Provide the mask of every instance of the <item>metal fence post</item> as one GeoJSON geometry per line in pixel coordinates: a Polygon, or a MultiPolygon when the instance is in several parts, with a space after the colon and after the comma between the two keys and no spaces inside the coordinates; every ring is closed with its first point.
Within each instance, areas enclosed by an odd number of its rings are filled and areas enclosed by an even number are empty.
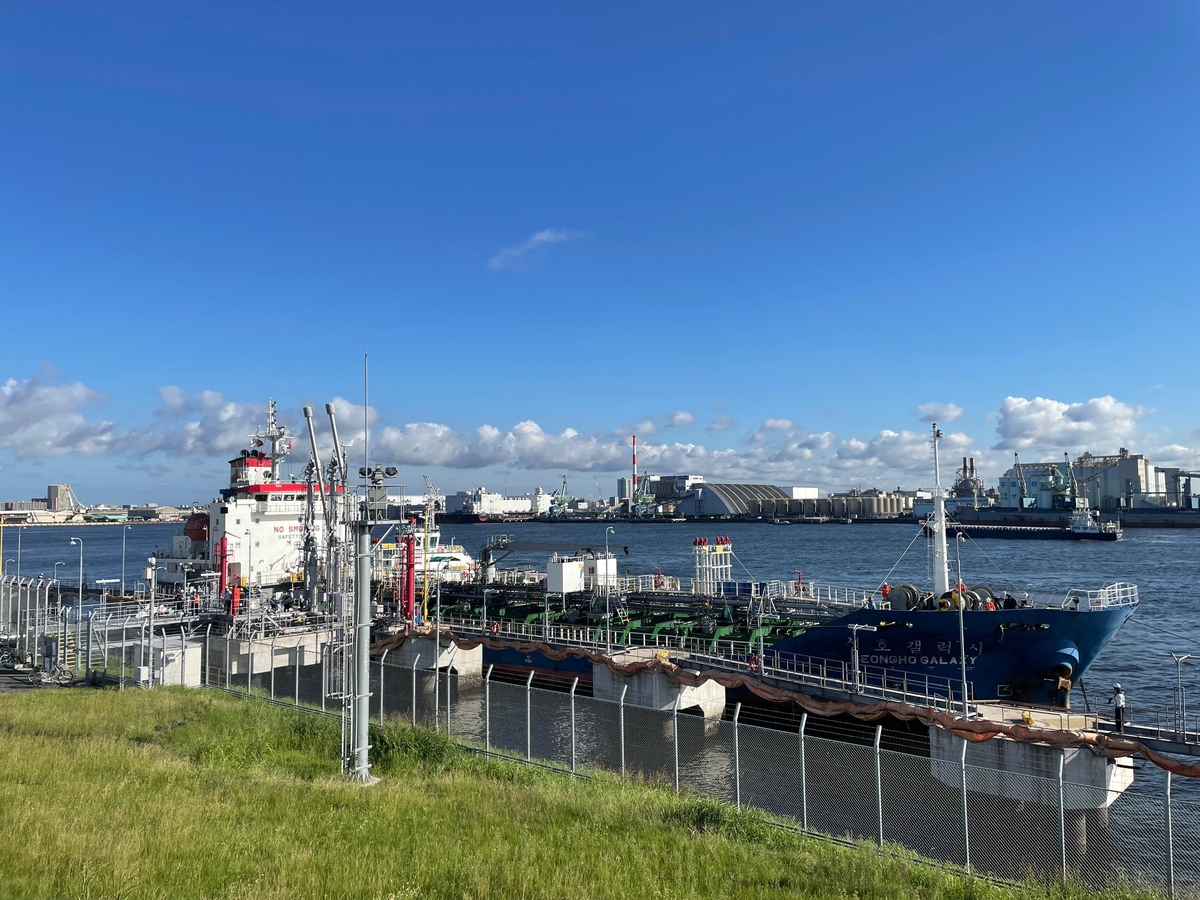
{"type": "Polygon", "coordinates": [[[964,846],[965,867],[969,873],[971,866],[969,835],[969,822],[967,776],[967,766],[966,761],[968,745],[967,739],[963,737],[960,762],[962,820],[962,831],[964,846]]]}
{"type": "Polygon", "coordinates": [[[446,709],[446,729],[447,737],[451,736],[451,671],[454,655],[458,648],[455,646],[450,649],[448,660],[447,671],[446,700],[447,702],[446,709]]]}
{"type": "Polygon", "coordinates": [[[1059,840],[1061,877],[1064,884],[1068,879],[1067,861],[1065,815],[1065,797],[1064,780],[1065,748],[1059,754],[1057,769],[1058,807],[1059,840]]]}
{"type": "Polygon", "coordinates": [[[484,713],[485,735],[485,754],[490,754],[490,680],[494,666],[493,664],[489,664],[484,680],[484,713]]]}
{"type": "Polygon", "coordinates": [[[801,798],[801,818],[802,830],[806,831],[808,826],[807,821],[806,763],[805,756],[805,735],[808,713],[804,712],[801,716],[799,732],[799,754],[801,798]]]}
{"type": "MultiPolygon", "coordinates": [[[[126,631],[129,618],[128,616],[122,621],[121,634],[121,669],[119,685],[119,690],[123,690],[125,685],[127,668],[126,663],[127,638],[126,631]]],[[[207,645],[207,634],[206,636],[206,647],[207,645]]]]}
{"type": "Polygon", "coordinates": [[[679,708],[680,698],[677,694],[673,708],[673,733],[674,769],[674,788],[677,795],[680,793],[680,775],[679,752],[679,708]]]}
{"type": "Polygon", "coordinates": [[[738,702],[735,707],[733,718],[733,744],[734,766],[735,792],[735,800],[738,811],[741,811],[740,780],[740,756],[739,733],[739,720],[741,707],[742,703],[738,702]]]}
{"type": "Polygon", "coordinates": [[[185,677],[186,669],[186,638],[184,633],[181,629],[180,635],[181,643],[180,668],[180,686],[186,686],[186,681],[185,677]]]}
{"type": "Polygon", "coordinates": [[[384,667],[387,655],[391,648],[388,648],[384,650],[379,663],[380,685],[380,698],[379,721],[382,726],[385,712],[384,687],[384,667]]]}
{"type": "Polygon", "coordinates": [[[1163,796],[1164,814],[1164,839],[1166,856],[1165,865],[1166,871],[1167,893],[1170,898],[1175,898],[1174,869],[1172,807],[1171,800],[1172,776],[1170,770],[1164,770],[1164,792],[1163,796]]]}
{"type": "Polygon", "coordinates": [[[619,720],[620,742],[620,771],[622,782],[625,777],[626,765],[625,742],[625,726],[624,707],[625,699],[628,688],[627,682],[622,688],[619,703],[619,720]]]}
{"type": "Polygon", "coordinates": [[[531,760],[531,688],[534,672],[530,671],[526,684],[526,760],[528,764],[531,760]]]}
{"type": "Polygon", "coordinates": [[[329,644],[324,644],[321,649],[321,667],[322,665],[320,692],[321,696],[321,709],[323,713],[326,709],[326,698],[328,683],[328,675],[330,658],[329,649],[329,644]]]}
{"type": "Polygon", "coordinates": [[[247,681],[247,695],[252,694],[253,662],[253,641],[252,630],[248,634],[248,658],[247,681]]]}
{"type": "Polygon", "coordinates": [[[232,668],[230,656],[231,644],[229,635],[227,631],[225,643],[225,656],[224,660],[225,678],[225,689],[230,691],[231,683],[231,670],[232,668]]]}
{"type": "Polygon", "coordinates": [[[270,664],[271,668],[270,675],[270,698],[273,702],[275,698],[275,654],[277,637],[277,633],[272,635],[271,648],[271,657],[270,664]]]}
{"type": "Polygon", "coordinates": [[[417,667],[420,657],[419,652],[414,658],[411,671],[412,677],[411,685],[412,695],[411,713],[412,715],[412,726],[416,728],[417,720],[417,704],[416,673],[417,667]]]}
{"type": "Polygon", "coordinates": [[[575,775],[576,769],[576,725],[575,704],[576,690],[579,680],[577,675],[573,680],[570,692],[570,727],[571,772],[575,775]]]}
{"type": "Polygon", "coordinates": [[[202,671],[202,683],[207,686],[211,684],[211,655],[210,634],[212,626],[210,622],[206,628],[204,640],[204,648],[203,657],[204,663],[202,671]]]}
{"type": "Polygon", "coordinates": [[[882,781],[881,774],[881,751],[880,746],[881,742],[882,726],[877,724],[876,728],[873,747],[874,751],[875,774],[877,809],[877,826],[878,842],[882,848],[884,842],[883,819],[882,781]]]}
{"type": "Polygon", "coordinates": [[[302,647],[298,636],[296,645],[294,649],[295,653],[294,670],[294,682],[293,686],[294,700],[294,706],[299,707],[299,693],[302,647]]]}
{"type": "Polygon", "coordinates": [[[92,658],[92,650],[94,619],[95,615],[94,612],[88,615],[86,633],[86,653],[83,668],[83,675],[86,679],[90,673],[92,658]]]}

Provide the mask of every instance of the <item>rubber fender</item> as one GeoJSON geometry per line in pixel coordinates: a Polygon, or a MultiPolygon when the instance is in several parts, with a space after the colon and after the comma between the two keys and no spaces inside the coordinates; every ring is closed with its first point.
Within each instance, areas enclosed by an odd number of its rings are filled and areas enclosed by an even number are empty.
{"type": "Polygon", "coordinates": [[[1050,674],[1054,669],[1066,669],[1065,677],[1071,678],[1078,669],[1080,660],[1078,648],[1074,642],[1061,638],[1037,642],[1025,651],[1025,659],[1032,669],[1050,674]]]}

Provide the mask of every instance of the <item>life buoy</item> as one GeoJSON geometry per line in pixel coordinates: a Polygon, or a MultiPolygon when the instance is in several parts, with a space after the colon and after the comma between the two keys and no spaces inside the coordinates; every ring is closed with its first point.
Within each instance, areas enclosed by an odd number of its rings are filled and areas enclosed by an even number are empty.
{"type": "Polygon", "coordinates": [[[500,630],[500,624],[496,621],[492,621],[489,626],[490,633],[494,636],[499,634],[500,630]]]}
{"type": "Polygon", "coordinates": [[[759,662],[757,656],[751,655],[748,660],[748,670],[752,673],[757,673],[759,670],[759,662]]]}

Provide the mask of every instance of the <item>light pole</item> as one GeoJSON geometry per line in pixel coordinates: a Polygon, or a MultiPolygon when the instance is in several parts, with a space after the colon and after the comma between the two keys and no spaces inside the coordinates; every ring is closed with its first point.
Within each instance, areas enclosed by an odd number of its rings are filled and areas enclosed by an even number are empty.
{"type": "Polygon", "coordinates": [[[607,526],[605,532],[605,556],[604,569],[605,591],[605,616],[606,646],[609,653],[611,654],[611,622],[610,599],[610,580],[608,572],[609,568],[609,550],[608,535],[611,533],[615,535],[615,529],[611,526],[607,526]]]}
{"type": "Polygon", "coordinates": [[[861,624],[850,624],[849,627],[852,632],[852,665],[853,693],[859,693],[860,685],[860,670],[858,640],[858,631],[863,631],[874,632],[878,630],[876,626],[861,624]]]}
{"type": "Polygon", "coordinates": [[[1191,658],[1193,654],[1182,654],[1172,651],[1170,654],[1176,663],[1177,675],[1177,684],[1175,690],[1176,731],[1179,739],[1184,741],[1186,734],[1186,699],[1185,690],[1182,684],[1181,669],[1183,662],[1191,658]]]}
{"type": "Polygon", "coordinates": [[[57,567],[61,565],[65,565],[65,563],[61,561],[54,563],[53,579],[56,583],[58,581],[57,576],[57,567]]]}
{"type": "Polygon", "coordinates": [[[10,563],[14,563],[16,559],[10,558],[9,558],[5,560],[5,572],[7,575],[8,565],[10,563]]]}
{"type": "Polygon", "coordinates": [[[954,592],[958,594],[958,612],[960,636],[960,662],[963,706],[962,707],[964,721],[968,716],[968,691],[965,638],[965,608],[966,600],[961,570],[961,555],[960,548],[966,536],[959,532],[956,537],[956,548],[957,570],[958,580],[954,592]]]}
{"type": "Polygon", "coordinates": [[[76,537],[72,537],[70,540],[71,545],[78,544],[79,548],[79,570],[78,597],[75,662],[76,662],[75,668],[78,669],[79,658],[79,651],[82,635],[82,615],[83,593],[83,560],[84,548],[82,538],[76,537]]]}
{"type": "Polygon", "coordinates": [[[252,532],[249,528],[244,531],[247,544],[247,574],[246,579],[247,607],[249,610],[249,601],[248,596],[251,589],[252,569],[252,554],[253,548],[252,539],[252,532]]]}
{"type": "Polygon", "coordinates": [[[127,532],[133,527],[127,524],[123,526],[122,535],[122,555],[121,578],[121,594],[123,599],[125,596],[125,590],[126,584],[125,580],[126,570],[126,540],[127,532]]]}
{"type": "Polygon", "coordinates": [[[21,575],[22,537],[23,532],[27,526],[25,525],[19,525],[17,529],[18,531],[18,555],[16,560],[17,566],[17,578],[19,584],[21,575]]]}

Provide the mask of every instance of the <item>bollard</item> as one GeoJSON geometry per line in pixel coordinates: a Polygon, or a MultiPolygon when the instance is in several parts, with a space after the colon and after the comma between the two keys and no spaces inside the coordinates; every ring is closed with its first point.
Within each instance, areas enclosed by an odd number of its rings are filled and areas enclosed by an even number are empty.
{"type": "Polygon", "coordinates": [[[625,699],[628,688],[628,684],[623,684],[619,702],[620,755],[620,768],[621,780],[624,781],[626,769],[625,758],[625,726],[624,707],[625,699]]]}
{"type": "Polygon", "coordinates": [[[411,682],[412,694],[412,703],[411,707],[412,719],[412,726],[416,728],[417,720],[417,706],[416,673],[417,665],[420,658],[419,652],[415,657],[412,664],[412,678],[411,682]]]}
{"type": "Polygon", "coordinates": [[[805,735],[808,713],[804,712],[801,716],[799,731],[799,754],[801,798],[801,823],[803,831],[807,831],[808,826],[807,819],[806,765],[805,754],[805,735]]]}
{"type": "Polygon", "coordinates": [[[964,845],[965,868],[970,873],[971,865],[969,835],[969,822],[967,776],[967,766],[966,762],[968,743],[963,737],[960,763],[962,819],[962,830],[964,845]]]}
{"type": "Polygon", "coordinates": [[[882,783],[881,774],[881,752],[880,747],[882,730],[882,726],[877,725],[875,733],[874,746],[875,775],[877,807],[877,824],[878,842],[882,848],[884,842],[883,819],[882,783]]]}
{"type": "Polygon", "coordinates": [[[576,728],[575,705],[576,690],[579,680],[577,675],[573,680],[570,692],[570,723],[571,771],[574,775],[576,771],[576,728]]]}
{"type": "Polygon", "coordinates": [[[531,760],[531,688],[534,672],[530,671],[526,684],[526,759],[527,765],[531,760]]]}
{"type": "Polygon", "coordinates": [[[733,740],[734,762],[735,792],[735,800],[737,809],[741,811],[740,780],[740,759],[739,736],[739,725],[738,723],[742,704],[738,702],[735,707],[733,718],[733,740]]]}
{"type": "Polygon", "coordinates": [[[680,698],[677,694],[673,708],[673,741],[674,763],[674,787],[677,796],[680,792],[679,738],[679,708],[680,698]]]}
{"type": "Polygon", "coordinates": [[[384,666],[386,661],[386,657],[391,648],[388,648],[384,650],[380,660],[379,668],[380,682],[380,697],[379,722],[381,726],[384,722],[385,705],[384,694],[384,666]]]}
{"type": "Polygon", "coordinates": [[[485,735],[485,754],[490,754],[490,678],[495,665],[489,664],[484,681],[484,713],[485,735]]]}

